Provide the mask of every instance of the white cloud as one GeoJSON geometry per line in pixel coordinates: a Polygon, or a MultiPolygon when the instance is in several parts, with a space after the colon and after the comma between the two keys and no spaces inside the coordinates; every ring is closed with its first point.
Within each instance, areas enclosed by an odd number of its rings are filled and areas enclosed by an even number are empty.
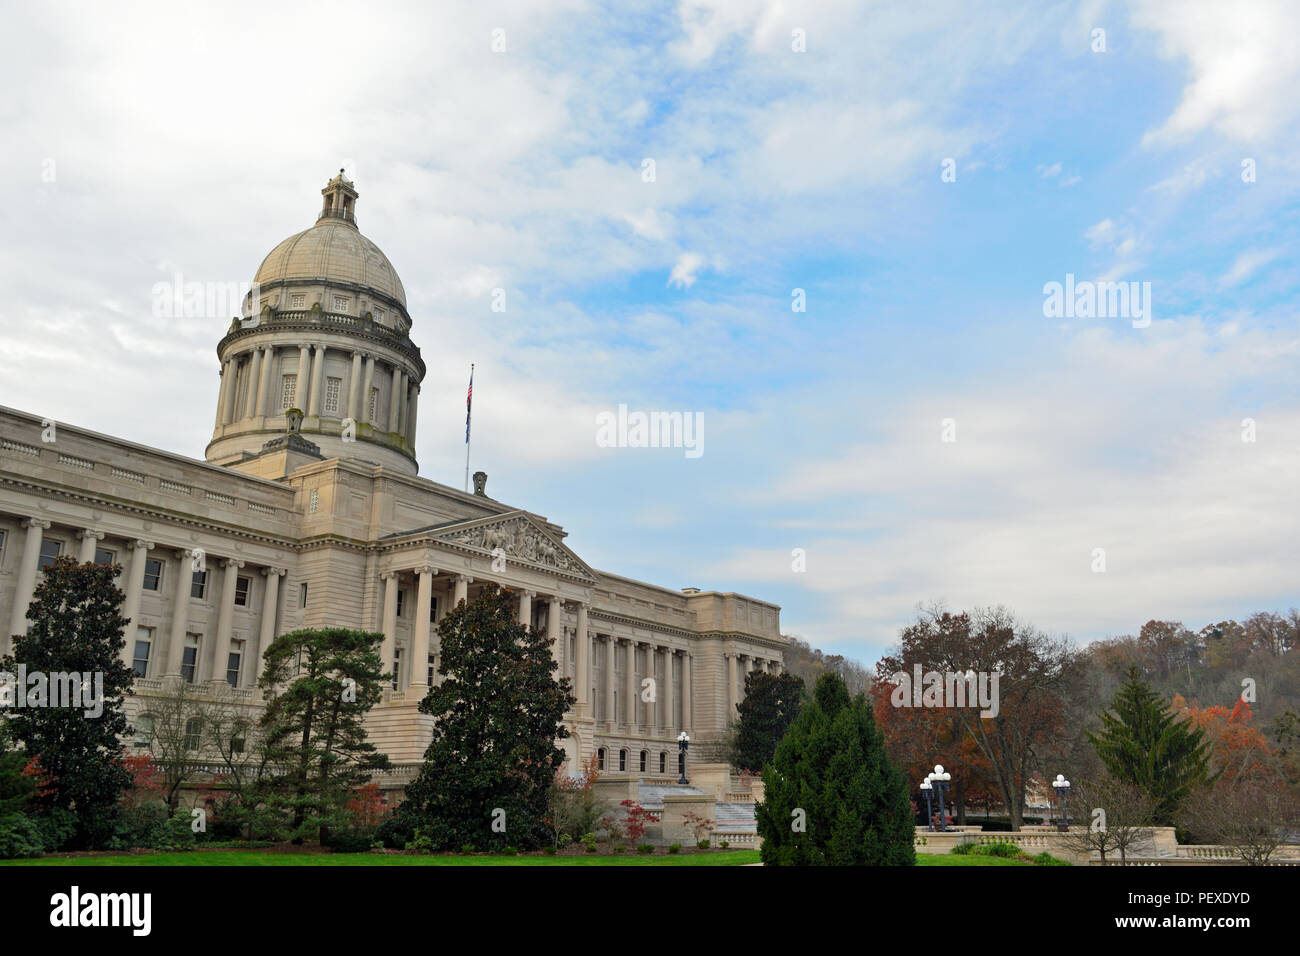
{"type": "Polygon", "coordinates": [[[680,288],[689,288],[696,280],[698,271],[703,266],[704,260],[702,256],[694,253],[683,253],[672,268],[668,284],[680,288]]]}

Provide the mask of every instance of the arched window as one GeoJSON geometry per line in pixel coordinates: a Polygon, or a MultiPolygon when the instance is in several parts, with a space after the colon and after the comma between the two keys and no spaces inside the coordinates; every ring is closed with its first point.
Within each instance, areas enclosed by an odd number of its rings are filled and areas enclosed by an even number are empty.
{"type": "Polygon", "coordinates": [[[639,770],[644,773],[647,769],[647,764],[648,754],[646,750],[641,750],[639,757],[639,770]]]}
{"type": "Polygon", "coordinates": [[[628,751],[622,748],[619,752],[619,771],[627,771],[627,763],[628,751]]]}
{"type": "Polygon", "coordinates": [[[597,753],[598,761],[598,770],[605,770],[606,760],[606,752],[604,747],[598,749],[597,753]]]}
{"type": "Polygon", "coordinates": [[[661,751],[659,755],[659,773],[662,774],[666,772],[666,752],[661,751]]]}

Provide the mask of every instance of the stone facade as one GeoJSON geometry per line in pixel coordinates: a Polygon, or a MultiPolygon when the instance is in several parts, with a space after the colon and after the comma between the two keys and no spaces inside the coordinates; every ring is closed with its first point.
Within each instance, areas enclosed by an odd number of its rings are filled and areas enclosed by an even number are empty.
{"type": "Polygon", "coordinates": [[[257,283],[217,349],[221,373],[214,434],[203,462],[0,407],[0,622],[4,651],[25,627],[25,614],[41,565],[58,553],[121,564],[128,660],[139,674],[130,712],[144,715],[167,677],[178,675],[212,694],[233,695],[257,706],[256,676],[262,651],[277,634],[301,627],[343,626],[384,633],[383,658],[395,665],[394,684],[370,718],[371,739],[395,762],[394,786],[418,763],[430,738],[431,719],[416,712],[439,659],[437,623],[448,610],[492,581],[516,593],[520,618],[552,637],[559,669],[573,679],[578,703],[566,717],[570,765],[598,754],[608,775],[630,778],[676,772],[676,736],[686,730],[703,758],[724,733],[750,670],[780,670],[783,647],[777,605],[733,593],[666,589],[593,569],[567,546],[562,526],[523,509],[419,477],[414,453],[419,386],[427,370],[411,338],[404,291],[388,260],[355,229],[355,189],[340,173],[323,191],[325,206],[316,226],[278,245],[258,272],[257,283]],[[654,679],[655,701],[641,700],[646,678],[654,679]]]}

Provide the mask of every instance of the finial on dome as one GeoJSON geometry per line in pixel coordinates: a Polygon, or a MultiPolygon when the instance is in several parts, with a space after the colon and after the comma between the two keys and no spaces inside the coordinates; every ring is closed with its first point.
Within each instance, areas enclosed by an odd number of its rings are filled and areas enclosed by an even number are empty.
{"type": "Polygon", "coordinates": [[[359,195],[352,184],[344,175],[344,168],[340,168],[338,175],[330,180],[322,190],[324,202],[318,221],[329,218],[340,219],[355,226],[355,203],[359,195]]]}

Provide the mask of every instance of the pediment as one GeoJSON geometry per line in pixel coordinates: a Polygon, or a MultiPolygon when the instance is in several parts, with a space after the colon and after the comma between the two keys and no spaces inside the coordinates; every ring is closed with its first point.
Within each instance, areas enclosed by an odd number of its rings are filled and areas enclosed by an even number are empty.
{"type": "Polygon", "coordinates": [[[512,560],[539,568],[564,572],[594,583],[598,580],[592,570],[571,550],[553,537],[544,527],[525,512],[517,511],[511,513],[463,522],[440,529],[432,534],[433,539],[480,551],[490,557],[495,556],[499,550],[512,560]]]}

